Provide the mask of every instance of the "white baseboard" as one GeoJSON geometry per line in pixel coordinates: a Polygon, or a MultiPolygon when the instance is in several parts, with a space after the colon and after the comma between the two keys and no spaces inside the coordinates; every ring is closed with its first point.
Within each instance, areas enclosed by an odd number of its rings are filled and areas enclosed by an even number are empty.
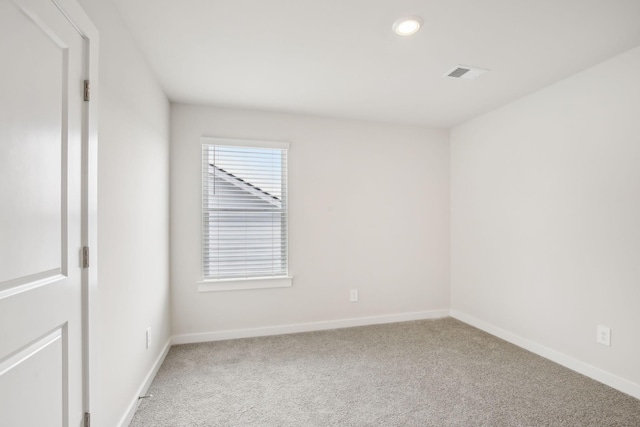
{"type": "Polygon", "coordinates": [[[127,427],[130,423],[138,407],[139,401],[139,396],[144,395],[147,391],[166,357],[171,346],[171,338],[166,343],[144,380],[122,418],[118,424],[118,427],[127,427]]]}
{"type": "Polygon", "coordinates": [[[461,321],[511,343],[577,372],[636,398],[640,400],[640,385],[631,382],[557,351],[497,327],[493,325],[456,310],[450,310],[450,316],[461,321]]]}
{"type": "Polygon", "coordinates": [[[449,315],[449,311],[445,309],[441,310],[436,310],[366,317],[344,319],[336,320],[273,326],[201,333],[185,334],[173,336],[172,340],[172,344],[186,344],[254,337],[277,335],[335,329],[369,325],[390,323],[417,320],[440,318],[445,317],[449,315]]]}

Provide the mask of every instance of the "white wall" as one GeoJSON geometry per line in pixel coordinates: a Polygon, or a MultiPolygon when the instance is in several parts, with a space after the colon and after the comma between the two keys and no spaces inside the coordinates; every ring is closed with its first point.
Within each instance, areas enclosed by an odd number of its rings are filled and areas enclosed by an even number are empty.
{"type": "Polygon", "coordinates": [[[177,335],[255,328],[444,309],[449,306],[449,151],[447,131],[290,115],[179,105],[171,105],[171,265],[173,333],[177,335]],[[292,288],[197,293],[197,282],[200,278],[201,174],[200,139],[202,135],[223,137],[285,141],[292,143],[289,154],[290,204],[290,270],[294,277],[292,288]],[[349,303],[349,288],[359,288],[361,302],[349,303]]]}
{"type": "Polygon", "coordinates": [[[142,58],[112,2],[99,0],[78,0],[100,32],[99,106],[98,193],[98,298],[97,327],[91,336],[98,341],[99,353],[93,355],[94,370],[99,375],[93,378],[92,424],[98,426],[116,426],[137,396],[137,392],[170,337],[169,302],[168,234],[169,168],[169,104],[155,78],[142,58]],[[150,351],[145,349],[145,328],[152,327],[153,341],[150,351]]]}
{"type": "Polygon", "coordinates": [[[640,390],[640,111],[640,48],[637,48],[454,129],[451,133],[452,309],[493,326],[631,382],[640,390]],[[612,329],[612,346],[606,347],[595,343],[597,323],[612,329]]]}

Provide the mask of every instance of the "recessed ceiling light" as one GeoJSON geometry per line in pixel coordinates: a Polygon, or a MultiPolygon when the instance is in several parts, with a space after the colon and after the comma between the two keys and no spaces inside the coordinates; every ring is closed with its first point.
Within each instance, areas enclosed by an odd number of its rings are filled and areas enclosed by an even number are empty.
{"type": "Polygon", "coordinates": [[[401,36],[408,36],[417,33],[423,24],[422,18],[415,16],[410,16],[401,18],[394,22],[392,27],[395,33],[401,36]]]}

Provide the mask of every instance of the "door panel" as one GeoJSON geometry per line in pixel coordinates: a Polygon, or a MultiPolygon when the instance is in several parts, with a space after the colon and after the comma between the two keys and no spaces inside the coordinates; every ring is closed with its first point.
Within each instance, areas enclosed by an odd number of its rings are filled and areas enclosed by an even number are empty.
{"type": "Polygon", "coordinates": [[[82,419],[82,360],[81,297],[82,285],[80,259],[81,241],[81,166],[84,57],[84,41],[53,0],[0,0],[0,57],[4,58],[0,72],[0,381],[0,426],[79,426],[82,419]]]}
{"type": "Polygon", "coordinates": [[[14,243],[0,246],[0,288],[8,287],[6,282],[45,272],[61,272],[62,183],[61,156],[63,147],[61,123],[63,100],[63,76],[66,79],[64,50],[43,31],[41,24],[34,22],[11,3],[3,1],[0,13],[0,28],[10,31],[12,37],[4,37],[0,44],[2,58],[11,58],[10,66],[3,71],[2,92],[0,138],[3,142],[2,163],[3,169],[0,189],[3,199],[12,202],[0,204],[0,215],[9,227],[3,227],[3,239],[14,243]],[[37,128],[30,125],[35,121],[40,124],[37,128]],[[30,48],[24,49],[25,41],[30,48]]]}
{"type": "Polygon", "coordinates": [[[3,403],[2,425],[11,426],[27,425],[32,426],[62,426],[65,403],[61,372],[65,363],[63,349],[63,329],[59,328],[41,338],[4,361],[0,366],[0,376],[5,386],[0,389],[0,399],[3,403]],[[33,410],[24,412],[24,402],[29,402],[33,410]]]}

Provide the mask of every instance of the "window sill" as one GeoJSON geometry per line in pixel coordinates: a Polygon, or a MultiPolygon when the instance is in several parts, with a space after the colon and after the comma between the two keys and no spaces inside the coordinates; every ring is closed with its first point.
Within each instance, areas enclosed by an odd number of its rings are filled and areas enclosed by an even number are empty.
{"type": "Polygon", "coordinates": [[[198,292],[209,292],[224,291],[243,290],[258,289],[277,288],[292,287],[293,277],[280,277],[270,278],[265,278],[237,279],[215,280],[203,280],[198,282],[198,292]]]}

